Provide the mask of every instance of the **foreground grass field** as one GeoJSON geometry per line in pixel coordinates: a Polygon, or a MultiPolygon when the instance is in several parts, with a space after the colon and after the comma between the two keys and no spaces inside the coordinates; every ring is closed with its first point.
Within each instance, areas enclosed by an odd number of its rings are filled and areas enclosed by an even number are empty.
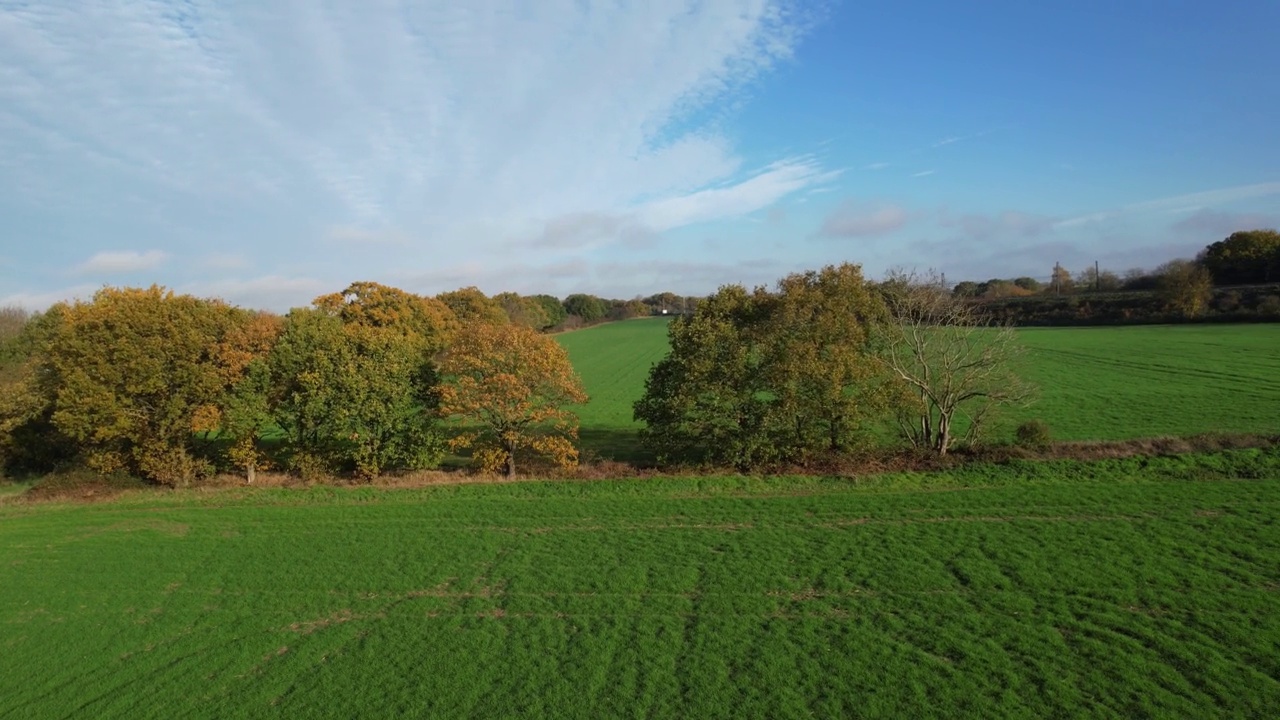
{"type": "Polygon", "coordinates": [[[848,480],[715,478],[445,486],[420,490],[341,488],[136,494],[98,505],[0,505],[0,718],[109,717],[733,717],[1265,717],[1280,704],[1280,453],[1275,450],[1104,462],[970,466],[952,473],[848,480]]]}
{"type": "MultiPolygon", "coordinates": [[[[1280,432],[1280,324],[1024,329],[1019,333],[1029,352],[1025,360],[1025,376],[1040,387],[1039,399],[1032,407],[1012,413],[992,429],[996,439],[1008,441],[1018,423],[1033,418],[1045,420],[1058,440],[1110,440],[1217,432],[1280,432]]],[[[600,326],[557,337],[569,352],[592,400],[580,410],[584,448],[602,456],[628,460],[644,459],[635,434],[640,426],[631,419],[632,403],[642,395],[647,370],[667,352],[665,319],[644,319],[600,326]]]]}

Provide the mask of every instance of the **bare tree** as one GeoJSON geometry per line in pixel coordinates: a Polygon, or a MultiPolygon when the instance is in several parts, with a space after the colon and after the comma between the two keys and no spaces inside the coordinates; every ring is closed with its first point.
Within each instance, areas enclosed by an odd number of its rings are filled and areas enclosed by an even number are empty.
{"type": "Polygon", "coordinates": [[[1024,405],[1031,400],[1034,388],[1016,375],[1017,361],[1023,350],[1012,327],[993,324],[982,317],[975,305],[947,291],[936,274],[893,271],[882,286],[893,321],[889,324],[883,356],[886,366],[903,384],[906,394],[898,416],[902,434],[916,447],[928,448],[944,456],[954,444],[958,420],[968,421],[961,441],[969,445],[977,440],[987,422],[1000,407],[1024,405]]]}

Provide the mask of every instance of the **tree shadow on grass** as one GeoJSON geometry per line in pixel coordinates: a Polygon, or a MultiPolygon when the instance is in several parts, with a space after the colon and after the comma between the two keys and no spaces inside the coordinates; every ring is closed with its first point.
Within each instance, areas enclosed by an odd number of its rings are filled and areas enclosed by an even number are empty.
{"type": "Polygon", "coordinates": [[[584,463],[596,461],[612,461],[628,463],[640,467],[653,466],[656,461],[655,455],[641,443],[638,433],[638,428],[623,429],[579,428],[581,458],[584,463]]]}

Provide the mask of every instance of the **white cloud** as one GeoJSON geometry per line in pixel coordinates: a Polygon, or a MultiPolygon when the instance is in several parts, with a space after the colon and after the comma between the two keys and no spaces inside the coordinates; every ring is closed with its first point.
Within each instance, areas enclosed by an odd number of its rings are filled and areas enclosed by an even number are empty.
{"type": "Polygon", "coordinates": [[[75,267],[73,273],[80,275],[100,275],[121,274],[159,269],[168,257],[168,253],[157,250],[150,250],[145,252],[131,251],[108,251],[96,253],[86,261],[75,267]]]}
{"type": "Polygon", "coordinates": [[[864,169],[871,170],[878,170],[885,169],[890,167],[890,163],[884,162],[877,162],[866,165],[864,169]]]}
{"type": "MultiPolygon", "coordinates": [[[[636,227],[655,232],[747,214],[832,177],[819,158],[774,156],[777,162],[751,174],[717,118],[744,98],[751,82],[788,58],[811,23],[800,0],[631,0],[607,4],[556,2],[519,4],[496,0],[414,2],[242,3],[190,0],[172,4],[153,0],[44,0],[0,7],[0,193],[36,216],[91,226],[108,217],[116,236],[81,239],[74,249],[86,255],[126,240],[212,242],[260,267],[285,267],[295,257],[324,261],[310,250],[316,240],[404,245],[404,253],[364,253],[336,270],[368,276],[397,269],[407,256],[455,266],[470,258],[498,258],[516,242],[538,243],[561,218],[588,215],[633,219],[636,227]],[[156,221],[148,225],[121,198],[139,198],[156,221]]],[[[598,242],[624,242],[637,236],[623,232],[598,242]]]]}
{"type": "Polygon", "coordinates": [[[909,218],[908,212],[900,206],[882,203],[861,203],[849,201],[839,206],[825,218],[818,233],[819,237],[836,238],[875,237],[890,233],[904,226],[909,218]]]}
{"type": "Polygon", "coordinates": [[[809,186],[829,181],[835,177],[836,173],[823,171],[813,159],[794,159],[777,163],[746,180],[726,187],[708,189],[677,197],[651,202],[639,210],[638,217],[647,227],[660,231],[706,221],[744,215],[766,207],[780,198],[809,186]]]}
{"type": "Polygon", "coordinates": [[[911,177],[924,177],[929,176],[935,174],[936,170],[932,169],[928,169],[923,171],[917,172],[911,175],[911,177]]]}

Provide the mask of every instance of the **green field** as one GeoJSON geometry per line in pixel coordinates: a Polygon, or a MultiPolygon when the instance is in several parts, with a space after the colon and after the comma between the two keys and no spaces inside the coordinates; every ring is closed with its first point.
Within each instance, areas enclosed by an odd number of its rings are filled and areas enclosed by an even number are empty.
{"type": "Polygon", "coordinates": [[[1019,334],[1030,350],[1026,376],[1040,387],[1040,401],[1021,415],[1046,419],[1059,438],[1077,440],[1107,440],[1214,432],[1280,432],[1280,324],[1255,325],[1201,325],[1082,328],[1022,329],[1019,334]]]}
{"type": "Polygon", "coordinates": [[[582,445],[586,454],[623,460],[645,460],[636,432],[642,426],[632,419],[632,404],[644,393],[644,385],[650,368],[668,353],[667,318],[653,318],[611,323],[555,336],[569,353],[591,399],[587,404],[577,409],[581,424],[582,445]]]}
{"type": "MultiPolygon", "coordinates": [[[[1056,440],[1110,440],[1217,432],[1280,432],[1280,324],[1264,325],[1207,325],[1026,329],[1019,332],[1029,352],[1025,360],[1024,376],[1039,386],[1039,396],[1034,406],[1011,413],[993,429],[997,440],[1009,440],[1017,423],[1037,417],[1048,423],[1056,440]]],[[[601,456],[642,460],[635,432],[640,426],[631,419],[631,404],[641,396],[649,367],[666,354],[666,319],[647,319],[605,325],[558,336],[582,376],[591,401],[580,409],[584,448],[601,456]]]]}
{"type": "Polygon", "coordinates": [[[148,492],[101,504],[0,504],[0,718],[451,717],[1265,717],[1280,706],[1280,457],[1274,450],[1106,462],[972,465],[948,474],[845,480],[810,478],[713,478],[447,486],[418,490],[359,488],[148,492]]]}

